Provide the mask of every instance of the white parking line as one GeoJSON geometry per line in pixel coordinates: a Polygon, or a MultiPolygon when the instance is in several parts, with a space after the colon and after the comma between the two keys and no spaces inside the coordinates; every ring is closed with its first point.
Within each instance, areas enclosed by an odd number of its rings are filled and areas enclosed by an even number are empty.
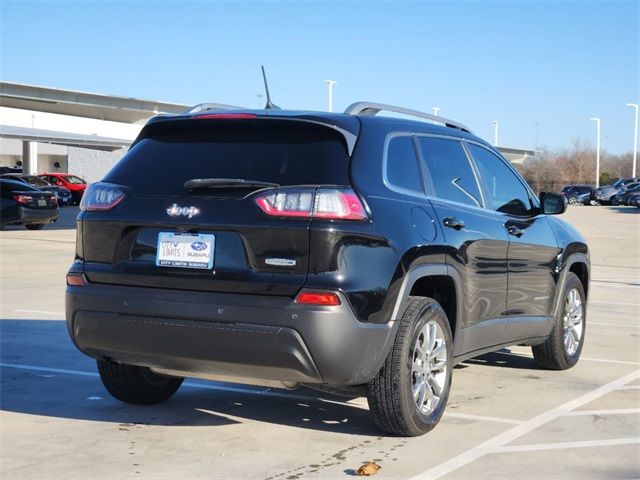
{"type": "Polygon", "coordinates": [[[602,322],[594,322],[590,321],[589,320],[588,325],[592,325],[607,326],[612,327],[633,328],[640,328],[640,325],[632,325],[618,324],[614,324],[602,322]]]}
{"type": "Polygon", "coordinates": [[[565,414],[583,405],[587,404],[628,383],[640,378],[640,368],[631,373],[561,405],[545,412],[492,438],[441,464],[431,468],[415,476],[410,480],[430,480],[439,478],[469,464],[490,453],[494,453],[516,439],[565,414]]]}
{"type": "Polygon", "coordinates": [[[534,451],[578,448],[599,447],[612,446],[617,445],[640,444],[640,438],[634,438],[608,439],[586,441],[564,442],[559,442],[544,444],[535,444],[508,446],[497,448],[493,453],[510,453],[534,451]]]}
{"type": "Polygon", "coordinates": [[[619,302],[607,301],[599,301],[589,300],[589,305],[594,304],[595,304],[616,305],[640,307],[640,303],[619,302]]]}
{"type": "Polygon", "coordinates": [[[580,410],[568,412],[563,416],[592,416],[615,415],[640,414],[640,408],[631,408],[629,409],[621,409],[599,410],[580,410]]]}
{"type": "Polygon", "coordinates": [[[22,313],[30,313],[35,314],[48,315],[65,316],[65,313],[56,312],[48,311],[37,310],[17,309],[12,310],[15,312],[22,313]]]}
{"type": "Polygon", "coordinates": [[[498,417],[487,416],[468,414],[461,413],[455,412],[445,412],[443,416],[450,418],[454,418],[474,420],[494,422],[501,423],[514,424],[518,425],[523,423],[525,421],[506,418],[498,417]]]}
{"type": "MultiPolygon", "coordinates": [[[[588,357],[581,356],[580,360],[606,363],[610,363],[628,365],[632,365],[636,366],[640,365],[640,362],[636,362],[619,360],[607,359],[588,357]]],[[[505,352],[497,351],[492,353],[503,355],[512,356],[523,358],[533,359],[532,355],[525,355],[513,352],[505,352]]]]}

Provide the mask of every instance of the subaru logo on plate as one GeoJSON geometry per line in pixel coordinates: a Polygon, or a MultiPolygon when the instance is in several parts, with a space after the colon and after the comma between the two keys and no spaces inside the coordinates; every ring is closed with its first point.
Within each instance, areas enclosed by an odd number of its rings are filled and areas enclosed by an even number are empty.
{"type": "Polygon", "coordinates": [[[196,251],[201,251],[206,250],[207,246],[206,243],[198,241],[191,243],[191,248],[196,251]]]}

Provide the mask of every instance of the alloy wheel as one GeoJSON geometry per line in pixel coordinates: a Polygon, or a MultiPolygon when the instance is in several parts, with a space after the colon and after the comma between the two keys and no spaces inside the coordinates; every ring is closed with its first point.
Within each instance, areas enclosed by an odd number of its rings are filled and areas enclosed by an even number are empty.
{"type": "Polygon", "coordinates": [[[434,411],[443,396],[447,377],[448,361],[446,340],[441,327],[434,321],[429,321],[423,327],[419,333],[414,344],[412,359],[412,369],[411,373],[413,398],[420,413],[427,415],[434,411]]]}
{"type": "Polygon", "coordinates": [[[563,321],[564,329],[564,344],[566,352],[569,356],[573,356],[577,351],[583,334],[584,326],[584,320],[582,300],[579,291],[574,288],[568,292],[565,304],[565,309],[563,321]]]}

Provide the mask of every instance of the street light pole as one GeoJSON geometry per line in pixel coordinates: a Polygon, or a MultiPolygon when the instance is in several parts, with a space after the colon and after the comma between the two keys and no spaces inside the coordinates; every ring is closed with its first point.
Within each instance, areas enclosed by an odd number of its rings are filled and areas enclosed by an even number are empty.
{"type": "Polygon", "coordinates": [[[438,114],[441,109],[440,107],[432,107],[433,115],[435,116],[439,115],[438,114]]]}
{"type": "Polygon", "coordinates": [[[629,103],[625,105],[635,109],[634,133],[633,161],[632,168],[632,177],[636,177],[637,156],[638,140],[638,115],[639,105],[634,103],[629,103]]]}
{"type": "Polygon", "coordinates": [[[600,187],[599,186],[600,158],[600,118],[593,117],[589,120],[596,122],[597,130],[597,136],[596,157],[596,188],[600,187]]]}
{"type": "Polygon", "coordinates": [[[498,145],[498,131],[499,125],[498,121],[493,121],[494,129],[494,146],[497,147],[498,145]]]}
{"type": "Polygon", "coordinates": [[[325,80],[326,83],[327,81],[328,87],[328,111],[331,112],[333,111],[333,93],[332,93],[334,84],[337,84],[337,81],[331,80],[325,80]]]}

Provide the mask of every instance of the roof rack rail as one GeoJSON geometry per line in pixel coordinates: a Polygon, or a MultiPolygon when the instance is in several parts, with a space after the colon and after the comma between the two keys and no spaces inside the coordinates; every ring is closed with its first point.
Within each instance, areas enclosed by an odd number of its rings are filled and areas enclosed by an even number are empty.
{"type": "Polygon", "coordinates": [[[194,106],[189,109],[184,113],[195,113],[204,111],[215,110],[243,110],[246,108],[242,107],[224,104],[210,103],[202,103],[194,106]]]}
{"type": "Polygon", "coordinates": [[[459,129],[468,133],[472,133],[468,127],[458,122],[434,115],[407,108],[372,102],[367,102],[363,101],[354,103],[347,108],[344,113],[346,114],[359,115],[374,116],[381,111],[387,111],[430,120],[444,125],[451,128],[459,129]]]}

